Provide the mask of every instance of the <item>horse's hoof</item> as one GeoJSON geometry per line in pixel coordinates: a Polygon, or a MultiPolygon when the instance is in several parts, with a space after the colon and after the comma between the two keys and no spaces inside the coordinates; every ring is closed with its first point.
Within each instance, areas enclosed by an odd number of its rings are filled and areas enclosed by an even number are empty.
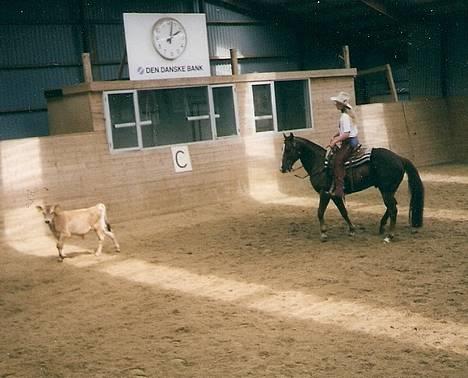
{"type": "Polygon", "coordinates": [[[321,234],[320,239],[322,242],[326,242],[328,240],[328,236],[325,234],[321,234]]]}
{"type": "Polygon", "coordinates": [[[391,236],[387,236],[383,239],[384,243],[390,243],[392,238],[391,236]]]}
{"type": "Polygon", "coordinates": [[[350,231],[348,234],[348,236],[353,237],[355,236],[355,231],[350,231]]]}
{"type": "Polygon", "coordinates": [[[411,234],[415,234],[418,233],[419,230],[418,229],[413,227],[412,229],[411,227],[411,234]]]}

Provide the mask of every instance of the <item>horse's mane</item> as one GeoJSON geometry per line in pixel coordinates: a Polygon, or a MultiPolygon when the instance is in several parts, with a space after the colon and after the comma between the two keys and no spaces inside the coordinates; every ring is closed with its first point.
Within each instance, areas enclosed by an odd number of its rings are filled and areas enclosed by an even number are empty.
{"type": "Polygon", "coordinates": [[[319,154],[323,155],[326,151],[326,149],[319,145],[310,141],[310,140],[300,137],[295,136],[294,139],[298,141],[305,147],[308,149],[313,150],[311,151],[315,154],[319,154]]]}

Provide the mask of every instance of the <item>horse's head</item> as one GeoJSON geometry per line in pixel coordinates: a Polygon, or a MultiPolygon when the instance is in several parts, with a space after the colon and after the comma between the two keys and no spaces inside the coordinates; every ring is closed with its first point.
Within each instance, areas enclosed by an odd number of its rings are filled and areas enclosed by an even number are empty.
{"type": "Polygon", "coordinates": [[[283,153],[282,160],[282,164],[280,169],[282,173],[290,172],[295,162],[299,159],[300,155],[299,149],[297,141],[292,132],[288,137],[283,133],[284,139],[283,153]]]}

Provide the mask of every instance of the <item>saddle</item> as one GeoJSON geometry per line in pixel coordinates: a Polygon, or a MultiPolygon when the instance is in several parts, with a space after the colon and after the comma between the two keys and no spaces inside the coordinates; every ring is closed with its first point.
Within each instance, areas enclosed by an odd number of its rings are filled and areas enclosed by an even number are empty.
{"type": "MultiPolygon", "coordinates": [[[[345,163],[345,170],[350,168],[359,166],[370,161],[371,154],[372,152],[372,148],[363,147],[359,144],[353,151],[350,157],[345,163]]],[[[324,165],[326,169],[334,167],[333,166],[334,161],[333,157],[334,155],[333,151],[329,154],[328,154],[325,160],[324,165]]]]}

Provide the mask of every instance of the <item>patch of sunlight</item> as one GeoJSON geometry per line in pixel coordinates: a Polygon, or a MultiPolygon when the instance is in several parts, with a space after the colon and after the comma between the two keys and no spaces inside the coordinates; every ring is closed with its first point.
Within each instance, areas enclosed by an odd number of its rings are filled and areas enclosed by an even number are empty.
{"type": "Polygon", "coordinates": [[[346,330],[394,339],[398,342],[450,351],[468,356],[468,325],[448,321],[438,321],[405,311],[398,311],[391,308],[381,308],[358,303],[335,299],[328,299],[298,291],[276,291],[264,285],[252,284],[217,277],[213,275],[201,275],[192,273],[184,269],[155,264],[133,259],[127,259],[96,268],[98,271],[117,277],[144,284],[157,286],[169,290],[175,290],[186,294],[218,300],[233,302],[241,306],[261,311],[270,314],[290,318],[313,321],[339,327],[346,330]]]}
{"type": "Polygon", "coordinates": [[[231,280],[219,278],[212,275],[200,275],[191,273],[184,269],[152,264],[147,262],[135,259],[128,259],[99,269],[100,272],[104,272],[113,276],[124,278],[135,282],[153,285],[157,285],[165,289],[177,290],[188,294],[206,297],[217,300],[234,301],[257,293],[268,289],[266,286],[254,284],[248,284],[231,280]]]}
{"type": "Polygon", "coordinates": [[[261,135],[246,137],[244,141],[245,154],[253,160],[247,165],[248,183],[248,194],[255,200],[262,203],[274,203],[278,201],[281,203],[288,203],[291,199],[286,195],[281,192],[279,185],[279,172],[281,161],[281,157],[278,151],[282,151],[275,144],[275,140],[270,137],[267,138],[261,135]],[[279,155],[277,162],[274,158],[279,155]]]}
{"type": "MultiPolygon", "coordinates": [[[[462,221],[468,221],[468,210],[444,209],[429,208],[425,207],[424,210],[424,218],[432,218],[441,220],[462,221]]],[[[368,205],[363,203],[355,202],[351,203],[350,201],[349,211],[355,212],[359,212],[383,215],[385,207],[384,207],[383,203],[380,205],[368,205]]],[[[406,206],[398,206],[399,215],[408,214],[409,208],[406,206]]]]}
{"type": "MultiPolygon", "coordinates": [[[[12,248],[19,253],[39,257],[58,257],[58,252],[56,246],[56,241],[52,235],[33,235],[35,236],[28,235],[28,238],[18,239],[5,239],[1,242],[12,248]]],[[[97,238],[95,243],[93,242],[93,247],[89,248],[91,243],[88,241],[82,244],[74,244],[73,238],[66,240],[63,252],[66,257],[73,257],[75,261],[78,255],[94,256],[94,247],[97,247],[97,238]]],[[[104,254],[106,251],[106,243],[104,249],[104,254]]],[[[107,247],[110,248],[112,252],[112,246],[107,247]]]]}
{"type": "MultiPolygon", "coordinates": [[[[279,193],[270,193],[269,196],[265,196],[262,198],[262,202],[272,204],[297,206],[300,207],[318,207],[318,195],[316,199],[309,197],[290,196],[279,193]]],[[[468,210],[446,209],[431,208],[425,207],[424,210],[424,218],[430,218],[457,221],[468,221],[468,210]]],[[[354,212],[383,215],[385,208],[384,204],[376,205],[369,205],[366,203],[357,202],[351,199],[347,203],[347,207],[351,217],[354,212]]],[[[408,214],[409,208],[405,206],[398,205],[399,215],[408,214]]],[[[331,202],[327,208],[327,212],[336,210],[336,207],[331,202]]]]}
{"type": "Polygon", "coordinates": [[[362,143],[366,143],[371,142],[372,146],[375,147],[391,148],[387,128],[385,113],[386,108],[385,104],[379,103],[364,105],[357,107],[359,114],[359,127],[360,139],[362,143]]]}
{"type": "Polygon", "coordinates": [[[387,337],[395,339],[399,342],[412,344],[417,346],[448,350],[463,355],[468,355],[468,325],[447,321],[436,321],[413,313],[397,311],[390,308],[379,308],[358,303],[337,300],[333,299],[329,300],[295,291],[287,292],[273,292],[258,300],[251,301],[248,306],[255,309],[288,317],[293,317],[303,320],[311,320],[343,328],[350,331],[355,331],[373,335],[387,337]]]}
{"type": "Polygon", "coordinates": [[[8,192],[37,187],[42,185],[42,167],[41,150],[39,138],[29,138],[9,143],[3,143],[0,150],[2,185],[4,191],[8,192]]]}
{"type": "Polygon", "coordinates": [[[468,176],[446,175],[442,174],[428,173],[423,173],[421,175],[423,182],[445,183],[449,183],[468,184],[468,176]]]}

